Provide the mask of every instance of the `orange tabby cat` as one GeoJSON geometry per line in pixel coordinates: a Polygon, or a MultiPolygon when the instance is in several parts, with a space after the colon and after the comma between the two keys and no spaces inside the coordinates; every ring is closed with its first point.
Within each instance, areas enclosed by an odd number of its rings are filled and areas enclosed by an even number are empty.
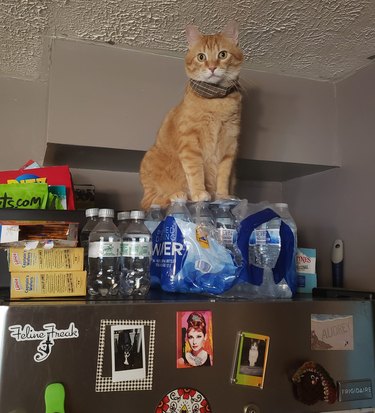
{"type": "Polygon", "coordinates": [[[162,124],[157,136],[156,142],[145,155],[141,163],[140,176],[144,191],[142,207],[147,210],[151,204],[158,204],[165,208],[174,199],[181,198],[193,201],[205,201],[230,197],[230,187],[233,176],[233,166],[237,150],[240,127],[241,97],[239,90],[238,79],[243,57],[242,51],[238,48],[238,29],[236,23],[230,22],[222,32],[214,35],[202,35],[195,26],[188,26],[186,30],[189,47],[185,60],[185,67],[189,80],[182,102],[168,113],[162,124]]]}

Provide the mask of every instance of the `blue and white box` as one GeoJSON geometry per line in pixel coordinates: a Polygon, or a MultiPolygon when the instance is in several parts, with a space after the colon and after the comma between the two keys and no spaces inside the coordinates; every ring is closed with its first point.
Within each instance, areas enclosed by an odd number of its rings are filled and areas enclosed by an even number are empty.
{"type": "Polygon", "coordinates": [[[306,248],[297,248],[296,260],[297,280],[297,293],[312,293],[313,288],[317,287],[316,262],[316,249],[306,248]]]}

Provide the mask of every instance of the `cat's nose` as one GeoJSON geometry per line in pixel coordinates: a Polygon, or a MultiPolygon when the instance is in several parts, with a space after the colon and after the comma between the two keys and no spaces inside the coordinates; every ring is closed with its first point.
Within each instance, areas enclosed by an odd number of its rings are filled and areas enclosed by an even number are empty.
{"type": "Polygon", "coordinates": [[[215,66],[209,66],[209,69],[213,74],[214,72],[215,71],[217,67],[215,66]]]}

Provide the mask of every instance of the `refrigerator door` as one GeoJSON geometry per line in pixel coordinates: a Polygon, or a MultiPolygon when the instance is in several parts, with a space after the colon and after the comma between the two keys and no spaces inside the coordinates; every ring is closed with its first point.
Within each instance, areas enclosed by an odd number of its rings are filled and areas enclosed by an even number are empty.
{"type": "Polygon", "coordinates": [[[0,308],[1,327],[0,336],[1,360],[0,413],[40,413],[46,411],[45,395],[47,386],[53,383],[61,383],[65,392],[64,408],[66,413],[171,412],[187,412],[242,413],[246,412],[287,413],[342,411],[375,407],[372,387],[375,379],[374,356],[374,306],[372,301],[326,299],[314,300],[235,301],[169,295],[167,299],[131,301],[39,301],[3,302],[0,308]],[[212,316],[211,359],[203,368],[176,368],[185,330],[179,332],[178,315],[186,312],[200,312],[212,316]],[[337,391],[342,392],[332,404],[323,399],[306,404],[306,399],[312,401],[309,387],[301,390],[302,380],[292,383],[292,378],[303,364],[308,361],[322,367],[332,380],[337,391]],[[249,349],[255,340],[259,348],[249,349]],[[132,349],[126,350],[128,344],[132,349]]]}

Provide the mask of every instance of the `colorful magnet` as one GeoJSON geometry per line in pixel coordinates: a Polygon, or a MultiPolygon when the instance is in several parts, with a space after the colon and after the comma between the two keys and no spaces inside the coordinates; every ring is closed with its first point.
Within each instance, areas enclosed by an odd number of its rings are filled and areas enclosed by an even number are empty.
{"type": "Polygon", "coordinates": [[[321,400],[331,404],[335,402],[337,398],[337,392],[335,384],[333,380],[325,369],[320,365],[312,361],[308,361],[298,368],[292,377],[293,386],[295,397],[304,404],[311,405],[321,400]]]}
{"type": "Polygon", "coordinates": [[[211,412],[210,404],[206,398],[198,391],[194,389],[188,388],[178,388],[173,390],[163,397],[156,408],[155,413],[192,413],[196,412],[203,413],[207,413],[211,412]]]}
{"type": "Polygon", "coordinates": [[[44,396],[45,400],[45,413],[65,413],[64,403],[65,401],[65,389],[62,383],[51,383],[46,387],[44,396]]]}
{"type": "Polygon", "coordinates": [[[213,365],[213,350],[212,327],[212,311],[185,311],[183,312],[177,312],[177,368],[202,367],[209,367],[213,365]]]}
{"type": "Polygon", "coordinates": [[[238,336],[235,363],[232,376],[232,383],[263,388],[267,362],[270,338],[267,336],[246,332],[240,332],[238,336]]]}

